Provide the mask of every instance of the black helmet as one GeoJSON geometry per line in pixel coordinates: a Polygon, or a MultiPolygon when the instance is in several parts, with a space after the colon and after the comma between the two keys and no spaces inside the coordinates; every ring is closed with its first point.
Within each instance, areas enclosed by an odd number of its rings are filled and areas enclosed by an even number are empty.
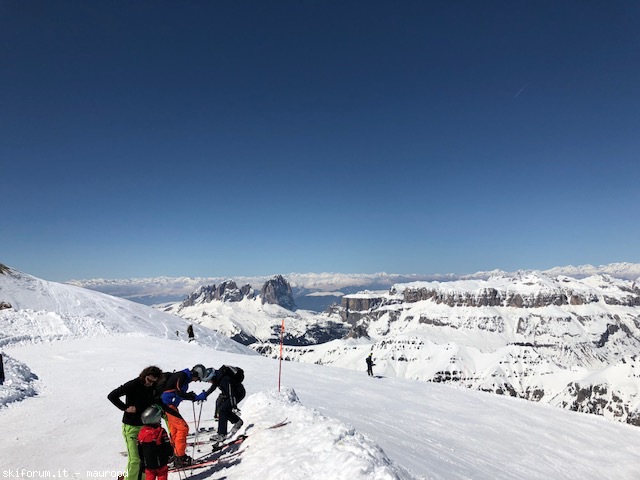
{"type": "Polygon", "coordinates": [[[159,424],[163,415],[163,409],[159,405],[155,404],[145,409],[141,416],[141,419],[144,425],[152,425],[159,424]]]}
{"type": "Polygon", "coordinates": [[[204,365],[200,364],[196,364],[191,370],[191,375],[196,377],[200,380],[203,380],[205,376],[205,369],[204,365]]]}

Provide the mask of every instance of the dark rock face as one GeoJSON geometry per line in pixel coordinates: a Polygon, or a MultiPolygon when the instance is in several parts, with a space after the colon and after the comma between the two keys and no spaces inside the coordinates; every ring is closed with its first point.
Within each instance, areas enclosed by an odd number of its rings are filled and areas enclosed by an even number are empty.
{"type": "Polygon", "coordinates": [[[583,385],[577,382],[572,382],[567,387],[565,391],[565,398],[560,405],[571,410],[585,413],[589,413],[617,418],[626,418],[626,422],[636,426],[640,426],[640,417],[637,412],[631,409],[624,399],[624,395],[611,385],[605,384],[587,384],[583,385]]]}
{"type": "Polygon", "coordinates": [[[297,308],[295,304],[290,284],[280,274],[272,279],[268,280],[261,289],[262,304],[275,304],[294,312],[297,308]]]}
{"type": "MultiPolygon", "coordinates": [[[[181,308],[193,306],[198,304],[209,303],[215,300],[226,302],[238,302],[244,299],[252,299],[256,297],[255,292],[251,285],[247,284],[239,288],[234,281],[228,280],[217,286],[215,285],[202,286],[188,296],[180,305],[181,308]]],[[[292,311],[297,309],[294,300],[290,284],[280,275],[266,282],[263,286],[260,293],[263,304],[275,304],[292,311]]]]}
{"type": "MultiPolygon", "coordinates": [[[[493,288],[488,288],[473,292],[445,292],[435,289],[419,288],[404,290],[404,303],[413,303],[425,300],[430,300],[437,304],[444,304],[451,307],[458,306],[478,307],[485,306],[498,306],[522,308],[538,308],[547,306],[582,305],[598,302],[599,298],[593,294],[578,293],[570,291],[559,291],[551,293],[537,293],[525,296],[514,292],[500,291],[493,288]]],[[[611,297],[603,297],[606,304],[614,305],[638,306],[640,298],[637,294],[632,294],[622,300],[611,297]]]]}
{"type": "Polygon", "coordinates": [[[400,304],[402,301],[394,301],[382,296],[378,297],[372,296],[363,296],[356,295],[352,296],[344,296],[341,300],[341,305],[338,311],[342,321],[347,322],[356,327],[361,320],[366,319],[377,318],[385,312],[381,311],[380,307],[389,305],[400,304]]]}
{"type": "Polygon", "coordinates": [[[239,289],[235,282],[229,280],[222,283],[218,286],[214,285],[200,287],[196,291],[192,293],[182,302],[181,307],[188,307],[203,303],[209,303],[214,300],[230,302],[238,302],[246,298],[250,299],[256,297],[253,289],[248,283],[239,289]]]}

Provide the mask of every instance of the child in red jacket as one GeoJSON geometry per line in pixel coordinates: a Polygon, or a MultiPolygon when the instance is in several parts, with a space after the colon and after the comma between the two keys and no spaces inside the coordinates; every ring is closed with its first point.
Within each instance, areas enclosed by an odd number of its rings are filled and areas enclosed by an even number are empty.
{"type": "Polygon", "coordinates": [[[163,409],[158,405],[152,405],[145,410],[141,416],[144,425],[138,435],[138,447],[140,458],[145,469],[146,480],[168,480],[168,463],[173,454],[173,450],[167,433],[160,424],[163,414],[163,409]]]}

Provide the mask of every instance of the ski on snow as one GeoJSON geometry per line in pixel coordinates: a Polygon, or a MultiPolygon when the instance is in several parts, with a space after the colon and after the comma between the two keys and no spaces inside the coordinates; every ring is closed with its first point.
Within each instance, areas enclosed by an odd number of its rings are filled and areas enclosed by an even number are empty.
{"type": "Polygon", "coordinates": [[[224,454],[224,450],[232,446],[241,444],[247,437],[247,435],[240,435],[234,439],[222,444],[211,453],[199,459],[195,459],[193,464],[189,465],[169,468],[169,472],[179,472],[208,466],[234,458],[242,453],[242,451],[235,452],[228,455],[221,456],[224,454]],[[210,458],[212,454],[217,454],[220,453],[221,455],[215,458],[210,458]]]}
{"type": "MultiPolygon", "coordinates": [[[[232,446],[241,444],[248,436],[245,429],[245,433],[240,435],[237,437],[222,444],[213,446],[213,452],[200,459],[195,459],[196,463],[190,465],[179,467],[173,467],[169,469],[169,472],[178,472],[211,466],[217,463],[232,459],[241,454],[243,450],[232,453],[228,455],[224,455],[224,450],[232,446]],[[209,457],[214,454],[222,454],[216,458],[212,459],[209,457]]],[[[290,422],[287,417],[283,420],[266,428],[267,429],[276,429],[289,424],[290,422]]],[[[211,440],[193,443],[189,445],[197,445],[211,443],[211,440]]]]}
{"type": "MultiPolygon", "coordinates": [[[[187,444],[189,446],[200,446],[210,444],[214,442],[209,439],[194,441],[189,441],[193,439],[188,437],[187,444]]],[[[268,427],[264,427],[267,429],[275,429],[289,424],[288,418],[285,418],[284,420],[268,427]]],[[[248,436],[246,428],[242,435],[248,436]]]]}
{"type": "Polygon", "coordinates": [[[284,419],[284,420],[269,427],[266,428],[269,429],[274,429],[279,428],[283,426],[287,425],[291,422],[287,420],[289,419],[287,418],[284,419]]]}

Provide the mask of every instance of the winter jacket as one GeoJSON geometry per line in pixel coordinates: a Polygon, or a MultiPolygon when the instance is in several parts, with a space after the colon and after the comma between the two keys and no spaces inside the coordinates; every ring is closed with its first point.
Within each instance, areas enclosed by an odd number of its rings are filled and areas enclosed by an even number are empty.
{"type": "Polygon", "coordinates": [[[159,425],[145,425],[138,434],[138,452],[143,465],[147,469],[157,469],[166,466],[170,457],[174,454],[167,432],[159,425]]]}
{"type": "Polygon", "coordinates": [[[182,400],[195,400],[196,394],[192,392],[187,392],[188,387],[192,377],[189,369],[186,369],[172,374],[167,380],[161,398],[164,405],[178,407],[182,400]]]}
{"type": "Polygon", "coordinates": [[[218,370],[217,369],[215,377],[211,381],[212,385],[207,392],[207,396],[211,394],[216,388],[220,388],[220,395],[224,398],[228,398],[232,408],[236,408],[238,403],[245,397],[246,393],[244,386],[240,383],[233,380],[232,376],[223,368],[222,368],[218,370]]]}
{"type": "Polygon", "coordinates": [[[141,415],[144,410],[154,403],[154,388],[145,386],[143,380],[136,378],[115,389],[108,394],[108,399],[118,408],[124,412],[122,422],[127,425],[138,426],[143,425],[141,415]],[[131,406],[135,406],[136,412],[132,413],[124,411],[131,406]],[[120,400],[121,396],[125,396],[125,403],[120,400]]]}

